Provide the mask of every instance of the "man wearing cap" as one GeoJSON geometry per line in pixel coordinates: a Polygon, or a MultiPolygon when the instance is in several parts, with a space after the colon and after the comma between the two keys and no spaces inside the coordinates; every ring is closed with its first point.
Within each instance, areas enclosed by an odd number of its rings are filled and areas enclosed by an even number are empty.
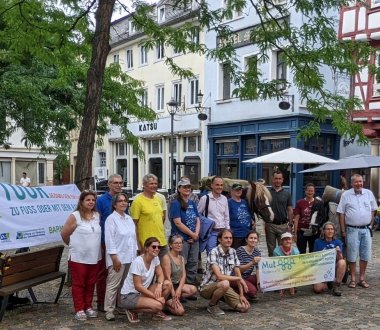
{"type": "Polygon", "coordinates": [[[276,242],[280,245],[280,238],[282,234],[290,230],[293,223],[293,211],[291,197],[290,193],[284,190],[282,186],[284,180],[282,172],[278,171],[273,173],[272,182],[272,186],[270,190],[272,198],[271,207],[274,214],[274,219],[272,223],[265,223],[265,230],[266,240],[268,251],[268,256],[273,256],[273,252],[276,246],[276,242]]]}
{"type": "Polygon", "coordinates": [[[136,225],[137,231],[137,239],[140,252],[146,239],[150,237],[156,237],[159,241],[161,246],[159,256],[160,260],[168,252],[167,243],[165,236],[163,210],[162,203],[159,197],[156,196],[156,193],[158,185],[158,178],[153,174],[148,174],[143,177],[143,192],[136,197],[133,202],[130,209],[130,214],[136,225]]]}
{"type": "Polygon", "coordinates": [[[200,221],[197,207],[194,201],[190,200],[191,188],[191,184],[189,180],[183,177],[178,183],[178,197],[171,202],[169,217],[172,225],[171,232],[172,235],[177,234],[183,237],[183,245],[182,254],[186,263],[186,282],[189,284],[196,284],[196,279],[198,264],[199,243],[200,221]]]}
{"type": "Polygon", "coordinates": [[[208,194],[201,197],[198,206],[198,210],[199,214],[203,214],[211,220],[215,222],[212,233],[207,242],[206,249],[208,254],[213,248],[217,246],[217,235],[221,230],[230,228],[230,223],[228,204],[227,198],[222,194],[224,186],[223,178],[219,176],[214,176],[211,181],[211,187],[212,191],[208,194]],[[206,211],[206,205],[208,199],[208,207],[206,211]]]}
{"type": "Polygon", "coordinates": [[[239,183],[234,183],[231,188],[231,197],[228,201],[229,214],[230,220],[230,227],[233,232],[233,242],[232,247],[235,249],[245,244],[245,238],[249,231],[251,230],[253,222],[252,214],[251,213],[246,200],[241,198],[242,194],[242,185],[239,183]]]}
{"type": "Polygon", "coordinates": [[[341,237],[346,240],[347,251],[346,256],[349,267],[351,280],[348,286],[350,288],[354,288],[358,285],[364,288],[370,288],[369,284],[365,281],[365,273],[368,262],[371,256],[372,238],[371,226],[373,225],[375,212],[377,208],[377,204],[373,193],[369,190],[363,188],[363,177],[358,174],[354,174],[351,178],[352,189],[345,191],[340,200],[337,210],[339,214],[339,220],[341,228],[341,237]],[[356,284],[356,261],[359,256],[359,280],[356,284]]]}

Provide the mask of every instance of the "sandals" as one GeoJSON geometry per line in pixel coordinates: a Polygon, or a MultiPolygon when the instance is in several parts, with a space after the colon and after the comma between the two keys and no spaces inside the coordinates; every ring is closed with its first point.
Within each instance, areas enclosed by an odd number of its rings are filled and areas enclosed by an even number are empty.
{"type": "Polygon", "coordinates": [[[348,285],[349,288],[356,288],[356,282],[352,280],[351,280],[348,285]]]}
{"type": "Polygon", "coordinates": [[[359,286],[363,288],[369,288],[370,286],[365,280],[361,280],[356,284],[359,286]]]}

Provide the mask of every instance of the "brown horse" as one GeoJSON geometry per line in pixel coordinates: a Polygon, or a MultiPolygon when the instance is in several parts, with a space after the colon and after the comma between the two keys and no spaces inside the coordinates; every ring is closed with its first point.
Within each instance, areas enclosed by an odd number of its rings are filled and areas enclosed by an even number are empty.
{"type": "Polygon", "coordinates": [[[251,182],[247,190],[246,197],[247,197],[250,209],[255,213],[256,218],[262,219],[265,222],[273,222],[274,214],[272,210],[270,205],[272,197],[269,191],[265,186],[265,185],[259,182],[251,182]]]}

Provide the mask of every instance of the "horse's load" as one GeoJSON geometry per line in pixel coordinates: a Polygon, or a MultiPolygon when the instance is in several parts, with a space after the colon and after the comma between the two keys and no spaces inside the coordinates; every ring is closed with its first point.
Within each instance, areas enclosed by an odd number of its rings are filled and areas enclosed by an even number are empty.
{"type": "Polygon", "coordinates": [[[324,203],[335,202],[333,203],[339,204],[340,199],[344,191],[345,190],[341,190],[328,185],[327,185],[324,190],[324,192],[322,196],[322,199],[324,203]]]}
{"type": "MultiPolygon", "coordinates": [[[[246,180],[237,179],[223,178],[224,186],[224,191],[229,193],[231,190],[232,186],[234,183],[238,183],[242,185],[243,189],[247,189],[249,186],[249,182],[246,180]]],[[[206,189],[211,191],[211,181],[213,177],[213,176],[209,177],[203,177],[201,180],[201,185],[200,189],[203,190],[205,190],[206,189]]]]}

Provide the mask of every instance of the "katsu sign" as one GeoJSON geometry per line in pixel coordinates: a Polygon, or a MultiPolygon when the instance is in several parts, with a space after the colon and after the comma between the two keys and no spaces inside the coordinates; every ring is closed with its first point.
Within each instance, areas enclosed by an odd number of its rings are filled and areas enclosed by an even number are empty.
{"type": "Polygon", "coordinates": [[[261,290],[265,292],[319,283],[333,281],[335,277],[336,249],[331,249],[318,252],[296,255],[276,257],[262,257],[259,263],[260,285],[261,290]]]}
{"type": "Polygon", "coordinates": [[[67,218],[75,209],[77,205],[80,192],[76,185],[29,187],[0,183],[0,251],[10,249],[33,246],[57,241],[61,241],[60,231],[67,218]]]}

